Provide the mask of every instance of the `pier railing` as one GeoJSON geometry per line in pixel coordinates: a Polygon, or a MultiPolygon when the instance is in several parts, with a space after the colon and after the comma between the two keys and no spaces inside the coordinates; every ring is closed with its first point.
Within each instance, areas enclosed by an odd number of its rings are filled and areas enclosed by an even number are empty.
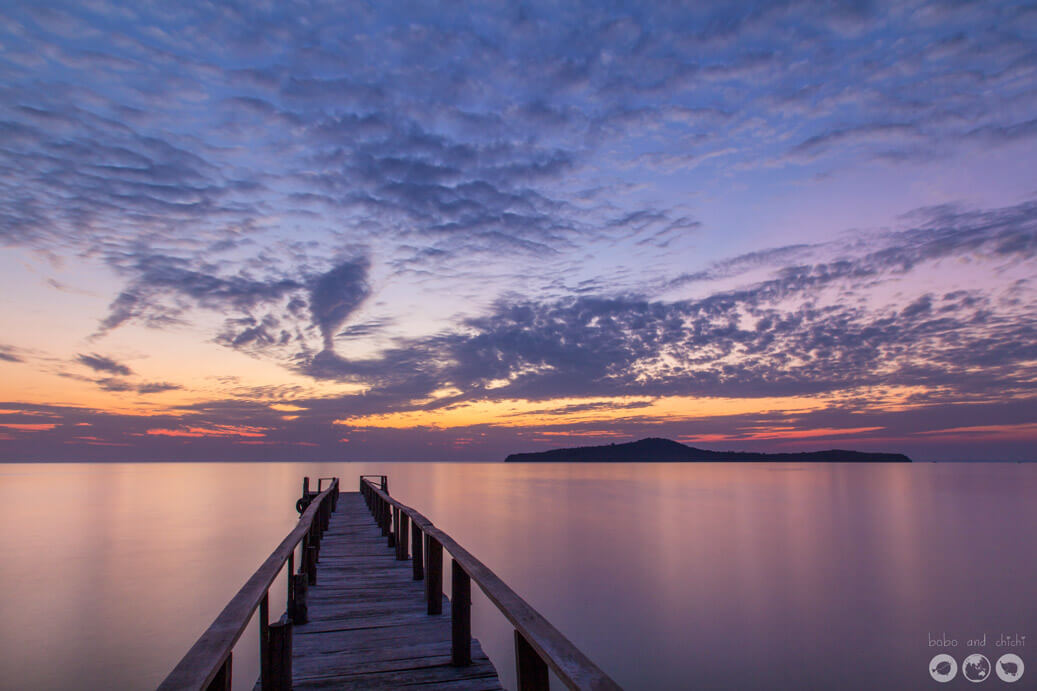
{"type": "Polygon", "coordinates": [[[451,557],[452,663],[461,666],[471,664],[471,580],[475,581],[488,598],[513,626],[516,664],[519,691],[546,691],[549,687],[548,667],[568,688],[575,690],[619,690],[619,686],[578,649],[558,630],[487,567],[419,512],[391,497],[386,476],[360,476],[360,490],[389,545],[395,547],[397,560],[412,558],[414,580],[424,579],[428,615],[442,613],[444,549],[451,557]]]}
{"type": "Polygon", "coordinates": [[[162,691],[182,690],[231,691],[233,647],[247,626],[254,612],[259,608],[261,688],[266,689],[291,689],[291,623],[305,623],[307,617],[305,600],[306,588],[316,582],[316,569],[321,536],[327,529],[339,495],[338,478],[330,478],[329,486],[321,491],[322,480],[318,480],[318,492],[308,491],[308,479],[304,481],[303,496],[299,505],[301,516],[298,523],[231,600],[158,688],[162,691]],[[269,623],[269,589],[287,561],[288,578],[286,613],[278,622],[269,623]],[[301,543],[299,574],[295,574],[295,548],[301,543]]]}

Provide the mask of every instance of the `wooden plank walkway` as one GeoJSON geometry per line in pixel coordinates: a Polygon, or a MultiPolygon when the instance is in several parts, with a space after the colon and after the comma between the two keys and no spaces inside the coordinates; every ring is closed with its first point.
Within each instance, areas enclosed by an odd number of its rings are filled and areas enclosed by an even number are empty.
{"type": "Polygon", "coordinates": [[[472,643],[472,665],[464,667],[451,666],[451,620],[449,600],[444,596],[442,615],[427,615],[424,582],[413,580],[411,561],[397,560],[360,494],[342,492],[321,543],[316,583],[308,589],[309,622],[293,627],[292,676],[294,689],[393,689],[406,688],[474,691],[502,689],[496,670],[475,639],[472,643]]]}

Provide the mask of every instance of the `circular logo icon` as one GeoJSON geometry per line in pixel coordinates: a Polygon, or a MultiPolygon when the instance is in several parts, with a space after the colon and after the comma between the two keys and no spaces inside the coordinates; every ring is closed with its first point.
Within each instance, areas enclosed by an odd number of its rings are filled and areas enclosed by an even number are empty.
{"type": "Polygon", "coordinates": [[[1012,683],[1016,682],[1022,677],[1024,670],[1024,665],[1022,660],[1018,655],[1011,653],[1006,653],[999,658],[995,670],[999,679],[1005,682],[1012,683]]]}
{"type": "Polygon", "coordinates": [[[956,676],[958,669],[956,660],[951,656],[947,654],[938,654],[932,658],[929,664],[929,670],[932,677],[936,682],[945,683],[950,681],[956,676]]]}
{"type": "Polygon", "coordinates": [[[971,682],[977,683],[985,681],[989,677],[991,670],[989,660],[983,655],[975,652],[964,659],[962,665],[962,670],[963,676],[971,682]]]}

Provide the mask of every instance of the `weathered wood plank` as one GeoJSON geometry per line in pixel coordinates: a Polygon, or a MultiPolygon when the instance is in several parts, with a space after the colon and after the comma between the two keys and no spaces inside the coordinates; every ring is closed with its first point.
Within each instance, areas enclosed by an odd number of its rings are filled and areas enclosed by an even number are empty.
{"type": "Polygon", "coordinates": [[[317,603],[317,615],[310,618],[311,622],[319,625],[322,623],[327,624],[349,622],[371,626],[370,621],[391,617],[399,617],[399,624],[404,623],[404,618],[415,623],[420,623],[427,620],[428,616],[425,612],[419,613],[405,607],[373,603],[366,607],[358,606],[335,606],[329,603],[322,605],[317,603]]]}
{"type": "MultiPolygon", "coordinates": [[[[317,656],[310,656],[301,660],[297,673],[298,678],[312,678],[328,676],[396,671],[422,667],[450,665],[450,651],[437,643],[418,646],[408,646],[404,649],[382,649],[373,654],[369,651],[362,654],[317,656]]],[[[474,663],[489,664],[488,658],[484,656],[472,659],[474,663]]]]}
{"type": "Polygon", "coordinates": [[[461,667],[452,665],[450,601],[442,596],[441,614],[429,615],[424,582],[415,579],[412,565],[397,559],[397,550],[387,545],[383,532],[359,493],[341,493],[321,542],[316,583],[307,589],[308,622],[294,627],[292,647],[293,688],[298,689],[441,689],[457,691],[502,690],[495,668],[475,639],[471,641],[472,665],[461,667]]]}
{"type": "MultiPolygon", "coordinates": [[[[427,556],[431,576],[435,576],[437,569],[433,567],[433,557],[441,560],[443,551],[447,551],[497,608],[512,624],[540,659],[547,662],[562,682],[575,691],[619,691],[620,687],[557,629],[484,564],[461,546],[449,535],[436,527],[421,513],[389,496],[386,491],[368,483],[363,491],[370,495],[373,501],[388,505],[409,517],[413,525],[426,536],[427,556]]],[[[442,585],[430,583],[431,578],[426,578],[426,592],[439,591],[442,585]]],[[[434,599],[428,603],[431,611],[437,603],[434,599]]]]}
{"type": "Polygon", "coordinates": [[[413,667],[408,661],[416,659],[436,658],[441,663],[449,662],[450,648],[444,641],[387,647],[364,651],[341,651],[330,656],[310,655],[298,660],[300,676],[319,676],[319,672],[334,673],[339,669],[358,673],[369,667],[373,669],[387,669],[399,667],[413,667]]]}
{"type": "Polygon", "coordinates": [[[445,683],[454,681],[478,679],[500,687],[496,672],[490,664],[460,668],[447,664],[405,670],[360,674],[356,675],[350,674],[298,679],[294,681],[293,688],[298,689],[320,688],[349,689],[370,689],[377,688],[396,689],[414,685],[423,685],[434,684],[437,689],[442,688],[445,683]]]}
{"type": "MultiPolygon", "coordinates": [[[[400,653],[397,657],[389,659],[378,658],[362,659],[355,658],[350,659],[334,656],[322,656],[300,668],[297,679],[314,679],[326,677],[336,677],[410,670],[427,667],[449,666],[449,655],[416,655],[409,657],[402,657],[407,653],[400,653]]],[[[484,658],[479,660],[479,664],[492,666],[488,660],[484,658]]],[[[412,647],[407,648],[421,652],[421,647],[412,647]]]]}

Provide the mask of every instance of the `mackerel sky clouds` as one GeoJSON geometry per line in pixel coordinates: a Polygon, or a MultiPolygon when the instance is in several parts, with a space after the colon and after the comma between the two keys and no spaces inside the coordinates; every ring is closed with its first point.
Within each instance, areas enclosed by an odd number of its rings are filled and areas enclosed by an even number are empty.
{"type": "Polygon", "coordinates": [[[1031,3],[469,3],[121,3],[7,3],[0,38],[0,459],[499,459],[508,452],[653,435],[714,448],[785,450],[834,447],[902,451],[920,459],[1032,459],[1037,437],[1037,8],[1031,3]]]}

